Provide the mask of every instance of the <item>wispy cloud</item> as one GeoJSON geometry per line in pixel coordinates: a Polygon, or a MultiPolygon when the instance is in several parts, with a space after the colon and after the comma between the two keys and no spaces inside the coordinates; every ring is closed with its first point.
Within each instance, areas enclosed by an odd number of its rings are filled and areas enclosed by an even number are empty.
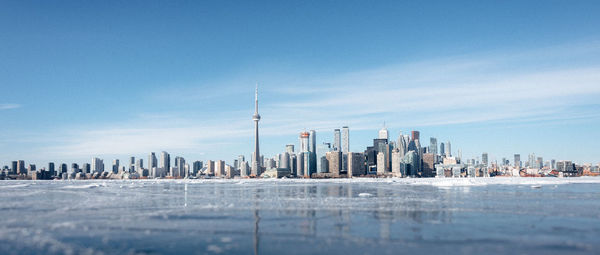
{"type": "MultiPolygon", "coordinates": [[[[349,124],[354,130],[379,128],[382,121],[400,127],[420,127],[501,121],[514,122],[535,120],[540,121],[580,118],[598,118],[597,113],[581,111],[578,106],[598,102],[591,99],[600,97],[600,62],[588,60],[600,56],[600,48],[594,45],[557,46],[548,51],[540,50],[455,57],[411,63],[405,63],[343,73],[310,77],[278,73],[261,82],[267,95],[261,98],[262,136],[272,137],[295,134],[305,128],[325,130],[349,124]],[[559,60],[569,58],[568,65],[559,60]],[[553,60],[551,65],[545,60],[553,60]]],[[[181,100],[169,100],[171,104],[183,103],[191,109],[174,115],[168,113],[142,112],[133,122],[64,131],[71,135],[59,144],[45,149],[59,156],[123,155],[162,150],[184,151],[191,150],[208,155],[237,155],[249,149],[244,146],[252,139],[251,108],[254,82],[247,77],[233,79],[229,87],[226,81],[208,91],[203,90],[208,84],[194,86],[170,95],[181,100]],[[223,111],[206,110],[206,103],[215,104],[214,100],[225,100],[231,107],[223,111]]],[[[264,147],[278,148],[283,145],[264,143],[264,147]]]]}
{"type": "Polygon", "coordinates": [[[0,104],[0,110],[5,110],[14,109],[22,107],[22,105],[18,104],[7,103],[3,104],[0,104]]]}

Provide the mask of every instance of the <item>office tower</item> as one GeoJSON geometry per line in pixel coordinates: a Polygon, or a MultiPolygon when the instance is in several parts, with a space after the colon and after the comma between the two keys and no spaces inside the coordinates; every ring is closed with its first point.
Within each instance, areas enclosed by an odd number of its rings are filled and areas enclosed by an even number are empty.
{"type": "Polygon", "coordinates": [[[365,175],[366,173],[365,168],[364,155],[365,154],[361,153],[348,152],[347,160],[348,162],[348,178],[350,178],[354,176],[358,176],[365,175]]]}
{"type": "Polygon", "coordinates": [[[294,145],[292,144],[287,144],[286,147],[286,152],[291,155],[294,154],[294,145]]]}
{"type": "Polygon", "coordinates": [[[79,170],[79,165],[76,163],[72,163],[71,169],[71,173],[78,173],[80,169],[79,170]]]}
{"type": "Polygon", "coordinates": [[[516,168],[520,168],[521,166],[520,154],[514,154],[514,167],[516,168]]]}
{"type": "Polygon", "coordinates": [[[338,177],[339,177],[341,169],[342,159],[342,155],[341,151],[332,151],[326,153],[326,158],[329,164],[328,168],[329,172],[333,174],[333,176],[338,177]]]}
{"type": "Polygon", "coordinates": [[[314,130],[310,130],[309,145],[309,150],[310,154],[308,159],[309,161],[308,170],[309,168],[309,174],[312,174],[317,172],[317,162],[316,157],[317,159],[316,142],[316,131],[314,130]]]}
{"type": "Polygon", "coordinates": [[[536,168],[540,169],[543,168],[543,158],[541,157],[537,157],[536,164],[536,168]]]}
{"type": "MultiPolygon", "coordinates": [[[[119,171],[119,159],[114,159],[116,160],[113,160],[112,168],[112,172],[115,174],[117,174],[119,171]]],[[[92,171],[94,171],[94,167],[92,167],[92,171]]]]}
{"type": "Polygon", "coordinates": [[[429,153],[431,153],[435,155],[439,155],[438,154],[437,139],[433,137],[431,137],[430,140],[429,153]]]}
{"type": "Polygon", "coordinates": [[[184,177],[186,176],[185,169],[185,159],[182,157],[177,156],[174,161],[175,167],[176,168],[178,172],[175,174],[180,177],[184,177]]]}
{"type": "Polygon", "coordinates": [[[160,165],[160,169],[161,167],[166,174],[170,169],[171,168],[170,163],[170,156],[167,152],[163,151],[161,153],[160,165]]]}
{"type": "Polygon", "coordinates": [[[404,157],[402,161],[406,164],[406,175],[411,176],[416,176],[418,173],[420,169],[419,170],[420,163],[419,165],[420,160],[417,153],[414,151],[409,151],[404,157]]]}
{"type": "Polygon", "coordinates": [[[215,162],[215,176],[220,177],[224,177],[225,175],[225,162],[223,160],[219,160],[215,162]]]}
{"type": "Polygon", "coordinates": [[[304,166],[303,173],[305,178],[310,178],[313,173],[311,169],[312,161],[311,159],[312,157],[310,152],[303,152],[303,161],[304,159],[303,168],[304,166]]]}
{"type": "Polygon", "coordinates": [[[401,172],[402,156],[399,149],[397,148],[392,151],[392,155],[391,160],[392,158],[391,172],[392,172],[394,176],[401,177],[402,177],[401,172]]]}
{"type": "MultiPolygon", "coordinates": [[[[93,157],[91,163],[91,172],[96,173],[100,173],[104,171],[104,167],[103,160],[96,157],[93,157]]],[[[117,159],[117,163],[118,165],[118,161],[117,159]]]]}
{"type": "Polygon", "coordinates": [[[377,154],[377,164],[376,162],[377,170],[377,175],[383,175],[386,173],[385,158],[385,154],[383,151],[379,151],[377,154]]]}
{"type": "Polygon", "coordinates": [[[140,175],[142,175],[143,169],[143,158],[142,160],[141,158],[137,160],[135,166],[136,172],[140,173],[140,175]]]}
{"type": "Polygon", "coordinates": [[[22,175],[20,174],[27,174],[25,166],[25,164],[24,160],[19,160],[17,161],[16,174],[22,175]]]}
{"type": "Polygon", "coordinates": [[[255,112],[253,116],[253,120],[255,125],[255,142],[252,166],[252,175],[255,176],[259,176],[261,173],[261,163],[262,163],[260,159],[261,155],[260,156],[259,141],[259,122],[261,117],[260,116],[258,112],[258,85],[256,85],[255,96],[255,112]]]}
{"type": "Polygon", "coordinates": [[[91,173],[92,169],[91,170],[91,165],[88,163],[84,163],[82,168],[82,172],[88,174],[86,173],[91,173]]]}
{"type": "Polygon", "coordinates": [[[556,161],[557,160],[553,159],[551,161],[550,168],[551,166],[551,170],[556,169],[555,166],[556,168],[556,161]]]}
{"type": "Polygon", "coordinates": [[[378,135],[378,139],[383,139],[388,140],[389,138],[389,133],[385,126],[385,122],[384,125],[382,129],[380,131],[379,129],[378,135]]]}
{"type": "Polygon", "coordinates": [[[215,162],[211,160],[208,160],[206,163],[206,174],[209,175],[214,175],[215,173],[215,162]]]}
{"type": "Polygon", "coordinates": [[[349,130],[348,126],[343,126],[342,129],[342,152],[344,153],[348,153],[350,152],[349,147],[349,130]]]}
{"type": "Polygon", "coordinates": [[[420,132],[418,131],[411,131],[411,134],[412,140],[419,140],[420,138],[420,132]]]}
{"type": "Polygon", "coordinates": [[[488,153],[483,153],[482,156],[482,165],[486,167],[488,166],[488,153]]]}
{"type": "Polygon", "coordinates": [[[290,154],[287,152],[285,152],[281,154],[280,153],[279,168],[287,169],[290,169],[290,154]]]}
{"type": "Polygon", "coordinates": [[[397,144],[398,152],[399,153],[402,158],[408,150],[408,145],[405,140],[402,134],[402,132],[400,132],[400,133],[397,144]]]}
{"type": "Polygon", "coordinates": [[[300,139],[300,152],[308,152],[309,150],[309,138],[310,134],[308,132],[304,131],[305,132],[301,132],[299,137],[300,139]]]}
{"type": "Polygon", "coordinates": [[[341,151],[341,136],[340,129],[334,129],[334,133],[333,150],[336,151],[341,151]]]}
{"type": "Polygon", "coordinates": [[[297,155],[295,154],[290,154],[290,159],[289,163],[290,167],[290,171],[293,175],[297,175],[297,155]]]}
{"type": "Polygon", "coordinates": [[[436,174],[435,171],[436,155],[432,153],[425,153],[427,154],[423,154],[422,161],[422,170],[423,176],[421,177],[435,177],[436,174]]]}
{"type": "Polygon", "coordinates": [[[240,164],[240,176],[243,177],[247,177],[249,174],[249,168],[250,168],[248,164],[248,162],[244,161],[240,164]]]}
{"type": "Polygon", "coordinates": [[[13,174],[17,174],[18,162],[19,161],[12,161],[11,173],[13,174]]]}
{"type": "Polygon", "coordinates": [[[441,157],[445,157],[446,153],[445,155],[445,145],[442,141],[440,144],[439,156],[440,155],[441,157]]]}
{"type": "Polygon", "coordinates": [[[60,174],[66,173],[68,172],[67,168],[67,164],[63,163],[60,165],[60,174]]]}
{"type": "Polygon", "coordinates": [[[305,153],[301,152],[297,154],[296,161],[296,176],[299,177],[303,177],[304,175],[304,154],[305,153]]]}
{"type": "MultiPolygon", "coordinates": [[[[149,175],[153,168],[158,168],[158,161],[155,153],[153,152],[151,152],[148,157],[148,165],[149,175]]],[[[153,175],[152,177],[154,177],[153,175]]]]}
{"type": "Polygon", "coordinates": [[[445,143],[445,153],[446,157],[452,157],[451,149],[451,145],[450,141],[447,141],[446,145],[445,143]]]}
{"type": "Polygon", "coordinates": [[[56,174],[55,164],[53,162],[49,162],[48,165],[48,169],[50,176],[55,176],[56,174]]]}
{"type": "MultiPolygon", "coordinates": [[[[194,161],[193,164],[192,171],[193,175],[197,175],[201,170],[203,167],[203,162],[201,161],[194,161]]],[[[242,164],[240,163],[239,163],[240,165],[242,164]]]]}
{"type": "Polygon", "coordinates": [[[36,165],[34,164],[29,164],[28,168],[27,169],[27,175],[31,175],[35,174],[36,170],[36,165]]]}

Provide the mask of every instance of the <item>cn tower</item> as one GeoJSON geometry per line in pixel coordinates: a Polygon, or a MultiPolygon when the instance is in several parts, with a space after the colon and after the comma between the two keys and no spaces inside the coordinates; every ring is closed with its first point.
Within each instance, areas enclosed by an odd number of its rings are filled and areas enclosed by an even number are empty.
{"type": "Polygon", "coordinates": [[[251,175],[255,176],[259,176],[261,171],[260,155],[259,144],[259,126],[258,124],[261,117],[260,116],[258,112],[258,84],[256,85],[255,96],[255,112],[252,118],[254,122],[255,126],[255,150],[254,150],[252,166],[251,171],[251,175]]]}

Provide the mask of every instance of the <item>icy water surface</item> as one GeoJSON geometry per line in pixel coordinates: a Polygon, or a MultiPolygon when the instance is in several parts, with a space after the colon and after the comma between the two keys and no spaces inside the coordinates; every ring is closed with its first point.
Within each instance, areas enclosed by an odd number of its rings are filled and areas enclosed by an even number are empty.
{"type": "Polygon", "coordinates": [[[564,179],[495,178],[491,179],[429,180],[307,180],[234,180],[86,181],[0,181],[0,254],[122,254],[126,253],[171,254],[441,254],[600,254],[600,178],[564,179]]]}

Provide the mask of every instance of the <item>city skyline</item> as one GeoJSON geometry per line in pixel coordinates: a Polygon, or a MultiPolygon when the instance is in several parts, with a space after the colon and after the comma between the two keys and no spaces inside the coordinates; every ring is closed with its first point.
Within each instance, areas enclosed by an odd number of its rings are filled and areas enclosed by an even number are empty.
{"type": "MultiPolygon", "coordinates": [[[[279,153],[285,144],[296,143],[299,131],[314,129],[318,133],[317,144],[333,141],[333,129],[348,126],[350,130],[350,151],[359,151],[369,145],[384,121],[388,124],[390,136],[395,139],[400,131],[421,130],[423,147],[430,136],[438,138],[439,142],[452,141],[452,148],[461,148],[465,157],[474,158],[487,151],[490,163],[519,153],[523,158],[532,153],[553,159],[598,164],[599,150],[593,141],[599,141],[600,49],[595,30],[600,24],[585,14],[597,13],[598,5],[585,1],[569,6],[542,4],[536,8],[540,23],[528,22],[528,14],[512,3],[499,3],[475,7],[479,12],[461,16],[457,6],[432,6],[420,17],[409,14],[418,24],[411,24],[393,11],[401,9],[413,10],[418,7],[402,4],[363,6],[359,4],[345,8],[359,10],[357,17],[372,20],[367,24],[355,24],[345,11],[326,18],[327,6],[298,5],[297,12],[288,10],[287,4],[274,5],[274,16],[289,16],[284,23],[274,24],[242,10],[258,10],[262,6],[237,6],[226,9],[210,6],[171,6],[153,23],[158,6],[143,6],[148,12],[134,15],[137,23],[122,20],[120,13],[99,3],[77,9],[75,4],[66,2],[58,9],[40,2],[35,11],[27,10],[27,4],[5,3],[1,25],[7,32],[0,42],[2,55],[0,83],[5,96],[0,104],[0,164],[7,165],[19,158],[42,166],[47,162],[88,162],[93,157],[104,159],[106,163],[116,158],[125,163],[130,156],[146,159],[147,153],[165,151],[190,159],[232,159],[240,155],[251,156],[253,126],[247,122],[253,103],[250,99],[256,82],[261,84],[261,150],[265,156],[279,153]],[[496,29],[488,31],[472,21],[496,9],[513,10],[511,17],[493,16],[489,19],[496,29]],[[244,32],[234,20],[219,17],[218,13],[240,14],[251,32],[244,32]],[[336,36],[326,36],[330,29],[307,22],[306,16],[333,23],[336,36]],[[237,43],[227,39],[234,32],[251,41],[237,43]],[[259,32],[266,26],[285,36],[276,36],[259,32]],[[85,14],[76,25],[68,21],[76,13],[85,14]],[[224,29],[216,31],[208,19],[219,21],[224,29]],[[217,13],[202,17],[193,12],[201,10],[217,13]],[[130,26],[140,22],[150,26],[137,30],[130,26]],[[449,10],[447,16],[435,17],[438,10],[449,10]],[[116,18],[118,25],[97,21],[116,18]],[[295,29],[303,29],[302,39],[294,34],[295,29]],[[339,36],[345,32],[365,37],[339,36]],[[470,28],[469,33],[456,29],[462,26],[470,28]],[[376,19],[371,11],[384,18],[386,22],[376,19]],[[514,35],[515,23],[519,21],[518,34],[514,35]],[[96,34],[102,34],[102,43],[96,41],[96,34]],[[429,33],[419,33],[428,26],[432,29],[429,33]],[[215,39],[207,40],[202,34],[210,34],[215,39]],[[387,38],[371,43],[370,38],[387,38]],[[28,22],[17,23],[23,16],[28,22]],[[163,39],[182,37],[189,40],[163,39]],[[448,36],[446,29],[457,35],[448,36]],[[457,18],[446,25],[448,18],[457,18]]],[[[137,13],[135,4],[123,2],[123,13],[137,13]]]]}

